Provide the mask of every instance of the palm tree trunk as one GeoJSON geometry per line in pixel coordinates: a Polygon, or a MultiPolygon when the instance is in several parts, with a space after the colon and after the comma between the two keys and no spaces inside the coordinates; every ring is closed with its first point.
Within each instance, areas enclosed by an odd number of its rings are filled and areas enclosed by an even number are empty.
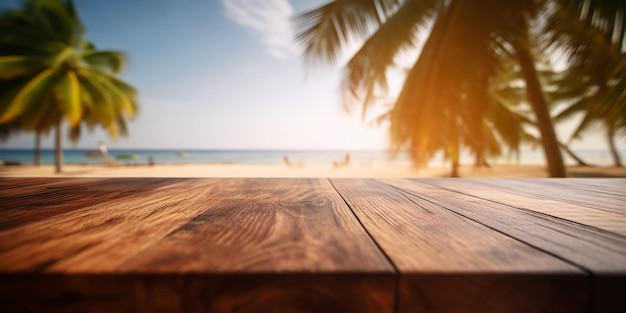
{"type": "Polygon", "coordinates": [[[565,167],[551,118],[549,113],[548,106],[541,87],[536,70],[534,60],[528,48],[522,44],[518,44],[515,48],[516,56],[521,68],[522,74],[526,83],[527,96],[535,114],[541,137],[541,141],[548,167],[548,172],[550,177],[566,177],[565,167]]]}
{"type": "Polygon", "coordinates": [[[34,162],[36,166],[40,166],[41,164],[41,133],[38,129],[35,133],[35,141],[34,162]]]}
{"type": "Polygon", "coordinates": [[[478,150],[475,156],[475,161],[474,166],[475,168],[479,168],[483,167],[490,168],[490,164],[488,162],[484,152],[481,146],[480,150],[478,150]]]}
{"type": "Polygon", "coordinates": [[[57,173],[61,173],[63,160],[63,153],[61,144],[61,121],[58,121],[55,130],[55,172],[57,173]]]}
{"type": "Polygon", "coordinates": [[[561,142],[559,142],[559,145],[562,150],[563,150],[579,164],[577,165],[584,166],[591,166],[575,154],[574,153],[569,147],[561,142]]]}
{"type": "Polygon", "coordinates": [[[459,177],[460,150],[458,137],[457,136],[458,133],[456,127],[454,127],[452,133],[453,135],[449,144],[448,149],[448,154],[450,158],[451,162],[451,172],[450,177],[459,177]]]}
{"type": "Polygon", "coordinates": [[[459,161],[458,159],[454,159],[452,160],[451,173],[450,177],[459,177],[459,161]]]}
{"type": "Polygon", "coordinates": [[[607,125],[606,129],[606,133],[607,139],[612,157],[613,157],[615,167],[622,167],[621,159],[616,147],[614,139],[615,132],[613,126],[611,125],[607,125]]]}

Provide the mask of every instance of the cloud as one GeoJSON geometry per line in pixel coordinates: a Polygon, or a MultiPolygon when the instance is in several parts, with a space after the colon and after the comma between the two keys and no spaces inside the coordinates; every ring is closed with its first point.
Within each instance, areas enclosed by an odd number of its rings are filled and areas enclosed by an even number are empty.
{"type": "Polygon", "coordinates": [[[293,39],[290,24],[290,18],[293,14],[293,10],[288,0],[221,0],[226,10],[226,16],[234,22],[251,30],[258,34],[268,53],[279,59],[283,59],[298,54],[299,50],[293,39]]]}

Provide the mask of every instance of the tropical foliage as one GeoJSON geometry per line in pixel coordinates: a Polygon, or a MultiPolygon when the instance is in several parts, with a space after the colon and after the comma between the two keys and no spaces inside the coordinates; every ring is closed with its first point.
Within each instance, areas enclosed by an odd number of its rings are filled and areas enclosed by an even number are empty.
{"type": "Polygon", "coordinates": [[[363,44],[344,68],[344,95],[348,102],[361,104],[364,111],[375,102],[377,92],[385,92],[387,87],[387,70],[392,67],[399,52],[416,45],[416,38],[432,25],[426,41],[416,62],[408,72],[403,86],[389,115],[391,137],[396,148],[409,148],[416,164],[423,164],[440,150],[452,161],[454,176],[462,147],[468,148],[480,158],[487,152],[498,152],[497,147],[503,144],[515,150],[528,135],[521,124],[537,125],[551,177],[565,176],[563,161],[538,72],[535,66],[537,49],[549,47],[578,51],[586,42],[548,39],[548,34],[556,38],[564,31],[557,19],[557,13],[584,2],[590,11],[607,1],[544,1],[452,0],[447,2],[432,0],[342,0],[332,2],[298,16],[295,21],[297,38],[304,46],[305,59],[313,64],[319,62],[334,63],[346,45],[363,39],[363,44]],[[520,74],[533,115],[532,120],[516,113],[519,109],[502,102],[493,92],[498,80],[513,71],[520,74]],[[539,34],[546,32],[541,42],[535,39],[539,34]]]}
{"type": "Polygon", "coordinates": [[[84,37],[84,30],[74,6],[71,0],[29,0],[20,8],[4,11],[0,16],[0,127],[9,130],[22,129],[39,133],[55,130],[56,171],[60,173],[62,161],[61,127],[64,120],[69,124],[71,140],[77,140],[81,133],[81,127],[86,126],[90,129],[98,125],[103,126],[113,138],[127,133],[126,120],[135,116],[138,109],[137,94],[134,88],[116,76],[123,69],[125,58],[121,52],[99,50],[84,37]]]}
{"type": "Polygon", "coordinates": [[[556,121],[566,120],[575,115],[582,115],[581,121],[570,137],[570,141],[580,138],[595,122],[599,122],[605,130],[608,144],[616,166],[622,166],[614,141],[617,133],[626,134],[626,97],[624,97],[626,88],[626,48],[624,40],[626,29],[626,4],[613,1],[605,1],[575,2],[567,0],[556,1],[554,13],[548,21],[551,32],[546,32],[542,38],[548,46],[560,48],[566,58],[569,65],[567,70],[552,77],[549,82],[557,86],[551,93],[553,100],[569,103],[566,107],[555,115],[556,121]]]}

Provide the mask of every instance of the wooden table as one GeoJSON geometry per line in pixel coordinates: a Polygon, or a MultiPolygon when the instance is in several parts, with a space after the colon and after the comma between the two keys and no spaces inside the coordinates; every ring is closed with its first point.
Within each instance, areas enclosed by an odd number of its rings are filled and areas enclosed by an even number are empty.
{"type": "Polygon", "coordinates": [[[106,179],[0,178],[0,312],[50,311],[75,312],[158,311],[233,312],[626,312],[626,179],[304,179],[225,179],[143,178],[106,179]]]}

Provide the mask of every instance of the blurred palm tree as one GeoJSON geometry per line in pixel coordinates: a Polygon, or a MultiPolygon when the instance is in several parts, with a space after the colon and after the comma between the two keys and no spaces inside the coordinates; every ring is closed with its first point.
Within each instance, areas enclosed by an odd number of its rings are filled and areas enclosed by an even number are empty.
{"type": "MultiPolygon", "coordinates": [[[[520,120],[522,120],[524,125],[536,127],[536,123],[532,119],[532,112],[525,109],[526,105],[525,88],[520,86],[520,79],[519,69],[511,69],[511,71],[496,84],[493,89],[493,95],[509,107],[515,108],[514,113],[518,115],[520,120]]],[[[544,92],[550,99],[550,112],[558,111],[558,107],[562,107],[562,101],[569,101],[571,97],[578,95],[577,87],[573,84],[561,84],[562,74],[549,69],[539,70],[540,77],[546,82],[543,86],[544,92]]],[[[581,166],[591,166],[571,150],[568,145],[559,140],[559,147],[581,166]]],[[[525,135],[525,142],[535,146],[540,145],[540,140],[527,132],[525,135]]],[[[557,124],[566,118],[558,116],[553,118],[557,124]]]]}
{"type": "Polygon", "coordinates": [[[626,100],[624,95],[626,88],[626,71],[623,66],[626,62],[626,46],[624,40],[626,29],[626,3],[618,1],[583,1],[559,0],[554,2],[553,13],[548,20],[548,30],[542,38],[546,46],[560,49],[569,66],[567,70],[552,76],[550,83],[556,85],[550,96],[555,100],[570,103],[567,107],[554,116],[556,121],[566,120],[575,115],[583,115],[579,124],[572,134],[570,140],[579,139],[595,122],[599,122],[605,130],[607,141],[615,166],[621,166],[621,161],[615,145],[615,137],[620,131],[622,135],[626,133],[626,100]]]}
{"type": "MultiPolygon", "coordinates": [[[[344,0],[331,2],[321,7],[299,15],[296,19],[297,38],[305,47],[305,59],[311,63],[321,62],[333,63],[347,44],[355,40],[365,39],[364,44],[346,65],[344,76],[344,93],[348,99],[362,104],[364,112],[373,102],[376,91],[385,91],[387,69],[393,66],[399,51],[415,46],[417,36],[431,22],[432,29],[416,62],[407,75],[402,89],[390,114],[391,139],[397,148],[409,145],[416,163],[422,163],[440,149],[453,159],[458,159],[460,140],[464,131],[463,125],[471,125],[474,132],[482,128],[479,117],[494,109],[486,104],[484,93],[503,68],[502,64],[513,59],[518,65],[525,84],[526,96],[534,114],[534,123],[538,127],[551,178],[565,176],[565,169],[548,107],[535,66],[534,51],[537,47],[533,33],[547,23],[532,23],[537,16],[543,17],[555,12],[550,10],[551,1],[452,0],[448,2],[432,0],[344,0]]],[[[561,30],[549,24],[557,34],[561,30]]],[[[564,43],[573,46],[580,43],[564,43]]],[[[563,0],[560,9],[566,6],[563,0]]]]}
{"type": "MultiPolygon", "coordinates": [[[[125,57],[121,52],[99,50],[84,38],[84,29],[71,0],[28,0],[21,8],[4,11],[0,16],[0,125],[13,125],[25,130],[36,132],[38,138],[40,134],[55,128],[56,172],[60,172],[62,162],[61,129],[62,122],[67,118],[70,128],[70,137],[74,142],[80,137],[82,123],[91,129],[98,125],[104,127],[113,139],[127,132],[125,119],[134,117],[138,111],[137,94],[134,88],[117,78],[117,74],[121,71],[125,62],[125,57]]],[[[35,145],[39,147],[39,138],[35,145]]]]}
{"type": "Polygon", "coordinates": [[[566,103],[566,105],[558,110],[555,109],[554,120],[557,124],[580,116],[580,120],[567,141],[566,146],[575,140],[580,139],[597,124],[601,125],[604,129],[607,141],[615,166],[621,166],[620,157],[615,145],[615,139],[619,126],[617,118],[609,116],[606,108],[610,105],[606,100],[606,93],[598,93],[598,87],[590,83],[585,75],[576,70],[570,69],[562,73],[556,73],[553,77],[551,83],[559,87],[547,93],[555,103],[566,103]]]}
{"type": "MultiPolygon", "coordinates": [[[[468,149],[474,157],[474,167],[489,167],[488,158],[503,156],[503,147],[507,147],[509,156],[517,156],[522,143],[538,144],[538,139],[527,131],[525,126],[534,125],[522,108],[521,103],[502,96],[496,97],[491,95],[500,95],[501,89],[508,92],[511,87],[502,83],[489,83],[482,77],[477,77],[464,83],[465,89],[464,93],[454,98],[461,103],[460,111],[454,112],[446,119],[455,120],[458,133],[450,138],[443,136],[432,136],[438,139],[433,145],[433,149],[420,155],[411,155],[417,166],[425,165],[436,151],[442,147],[444,159],[451,162],[451,171],[450,176],[454,177],[458,176],[459,159],[460,155],[457,151],[462,146],[468,149]],[[448,148],[445,144],[450,142],[456,145],[448,148]]],[[[378,124],[391,118],[394,109],[380,116],[376,120],[378,124]]],[[[509,80],[501,74],[499,80],[509,80]]]]}
{"type": "Polygon", "coordinates": [[[453,161],[459,157],[459,143],[463,121],[461,112],[480,115],[486,112],[482,107],[484,102],[467,101],[489,90],[489,83],[497,74],[500,65],[504,59],[513,58],[520,65],[540,130],[550,176],[557,177],[566,174],[545,99],[542,94],[534,65],[529,17],[535,16],[538,9],[535,1],[451,0],[447,6],[445,1],[402,0],[354,0],[350,1],[334,1],[324,6],[301,15],[297,19],[298,39],[305,44],[305,57],[315,60],[334,61],[342,45],[354,38],[367,38],[363,46],[346,66],[347,91],[363,102],[365,110],[370,103],[370,94],[379,86],[386,87],[386,69],[391,66],[398,51],[413,45],[417,34],[429,21],[434,24],[415,65],[409,72],[391,114],[391,138],[397,147],[408,144],[418,163],[421,158],[428,158],[441,147],[453,161]],[[473,87],[470,82],[477,79],[488,83],[473,87]]]}

